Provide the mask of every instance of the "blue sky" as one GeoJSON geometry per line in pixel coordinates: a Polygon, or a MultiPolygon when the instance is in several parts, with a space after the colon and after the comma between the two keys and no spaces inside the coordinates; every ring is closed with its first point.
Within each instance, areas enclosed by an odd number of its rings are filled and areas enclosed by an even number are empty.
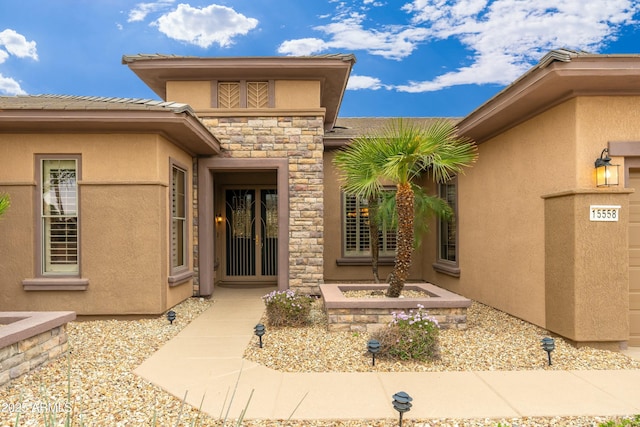
{"type": "Polygon", "coordinates": [[[529,69],[549,50],[562,47],[602,54],[640,53],[640,0],[279,0],[160,0],[144,2],[121,0],[2,0],[0,4],[0,95],[31,94],[57,94],[151,98],[159,98],[120,61],[123,54],[156,53],[213,57],[232,56],[299,56],[333,53],[354,53],[357,59],[340,112],[341,117],[458,117],[466,115],[529,69]]]}

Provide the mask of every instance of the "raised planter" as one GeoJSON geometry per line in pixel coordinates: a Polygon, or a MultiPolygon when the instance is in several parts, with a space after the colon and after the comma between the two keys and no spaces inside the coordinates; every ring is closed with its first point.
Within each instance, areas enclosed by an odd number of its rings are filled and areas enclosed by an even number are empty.
{"type": "Polygon", "coordinates": [[[66,324],[76,318],[75,312],[0,312],[0,386],[40,366],[66,352],[68,348],[66,329],[66,324]]]}
{"type": "Polygon", "coordinates": [[[364,298],[349,298],[344,295],[342,291],[371,290],[385,290],[389,286],[385,284],[367,284],[340,283],[336,284],[321,284],[320,288],[325,310],[327,315],[329,331],[347,331],[372,332],[388,324],[393,318],[392,313],[402,311],[417,310],[418,304],[422,305],[428,314],[436,318],[442,329],[467,329],[467,309],[471,304],[471,300],[441,288],[429,283],[410,283],[405,285],[404,289],[421,291],[429,296],[424,298],[390,298],[386,297],[364,298]]]}

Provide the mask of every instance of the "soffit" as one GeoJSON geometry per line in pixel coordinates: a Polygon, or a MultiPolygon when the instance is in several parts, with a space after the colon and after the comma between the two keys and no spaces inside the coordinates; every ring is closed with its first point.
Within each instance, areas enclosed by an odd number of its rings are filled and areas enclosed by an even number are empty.
{"type": "Polygon", "coordinates": [[[192,155],[214,155],[220,152],[219,142],[205,127],[186,104],[171,103],[149,100],[118,98],[84,97],[48,95],[0,97],[0,133],[133,133],[138,134],[147,133],[160,134],[192,155]]]}
{"type": "Polygon", "coordinates": [[[171,81],[249,80],[285,79],[302,80],[313,80],[321,82],[321,107],[326,108],[325,128],[330,129],[336,120],[350,73],[356,58],[350,54],[343,54],[297,57],[199,57],[164,55],[124,55],[121,62],[126,65],[157,94],[163,99],[166,99],[166,82],[171,81]]]}
{"type": "Polygon", "coordinates": [[[623,95],[640,95],[640,55],[597,55],[567,51],[553,51],[541,60],[539,64],[509,86],[461,120],[458,125],[460,133],[480,143],[562,102],[578,96],[623,95]],[[558,52],[566,54],[558,57],[558,52]]]}

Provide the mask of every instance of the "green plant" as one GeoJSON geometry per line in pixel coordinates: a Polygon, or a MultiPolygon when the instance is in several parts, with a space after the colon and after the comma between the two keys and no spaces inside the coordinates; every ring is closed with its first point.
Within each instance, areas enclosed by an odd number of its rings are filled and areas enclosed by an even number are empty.
{"type": "Polygon", "coordinates": [[[477,150],[475,144],[469,139],[459,136],[455,127],[450,121],[435,121],[428,127],[401,120],[396,120],[389,123],[383,130],[378,133],[357,138],[341,152],[336,155],[335,162],[341,172],[340,180],[346,193],[369,200],[382,194],[385,184],[395,184],[395,215],[397,220],[395,264],[389,279],[387,297],[399,297],[409,273],[412,261],[414,237],[416,184],[424,173],[429,173],[435,182],[446,182],[453,176],[462,172],[464,167],[470,166],[477,159],[477,150]]]}
{"type": "Polygon", "coordinates": [[[437,320],[433,317],[429,316],[422,305],[418,305],[418,311],[410,310],[408,314],[403,311],[397,313],[393,312],[393,319],[388,326],[371,335],[380,342],[381,346],[380,355],[406,360],[412,359],[424,361],[433,359],[438,356],[438,341],[439,329],[437,320]]]}
{"type": "Polygon", "coordinates": [[[274,291],[262,297],[266,307],[267,322],[272,326],[301,326],[308,323],[311,307],[313,301],[311,297],[289,290],[285,291],[274,291]]]}
{"type": "Polygon", "coordinates": [[[626,418],[616,421],[612,420],[599,424],[599,427],[640,427],[640,415],[637,415],[633,418],[626,418]]]}
{"type": "Polygon", "coordinates": [[[3,215],[10,206],[10,198],[8,194],[4,193],[0,193],[0,217],[3,215]]]}

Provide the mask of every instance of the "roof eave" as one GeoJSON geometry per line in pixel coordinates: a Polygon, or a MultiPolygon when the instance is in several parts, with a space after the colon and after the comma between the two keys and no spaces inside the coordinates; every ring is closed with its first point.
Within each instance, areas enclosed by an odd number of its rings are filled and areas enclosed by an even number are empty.
{"type": "Polygon", "coordinates": [[[564,60],[551,58],[547,56],[538,64],[509,86],[483,104],[460,121],[458,128],[460,133],[480,143],[541,113],[567,100],[578,96],[617,95],[640,95],[640,55],[605,55],[579,54],[568,57],[564,60]]]}
{"type": "Polygon", "coordinates": [[[356,60],[354,55],[348,54],[299,57],[188,57],[165,55],[124,55],[121,62],[126,65],[162,99],[166,100],[166,81],[244,79],[302,79],[317,80],[321,82],[321,107],[326,109],[324,130],[330,130],[337,119],[352,68],[356,60]]]}
{"type": "Polygon", "coordinates": [[[151,111],[54,110],[37,110],[18,109],[0,111],[0,133],[112,133],[117,132],[141,134],[158,134],[164,137],[193,156],[209,156],[219,154],[221,150],[219,142],[193,114],[189,112],[180,113],[151,111]]]}

